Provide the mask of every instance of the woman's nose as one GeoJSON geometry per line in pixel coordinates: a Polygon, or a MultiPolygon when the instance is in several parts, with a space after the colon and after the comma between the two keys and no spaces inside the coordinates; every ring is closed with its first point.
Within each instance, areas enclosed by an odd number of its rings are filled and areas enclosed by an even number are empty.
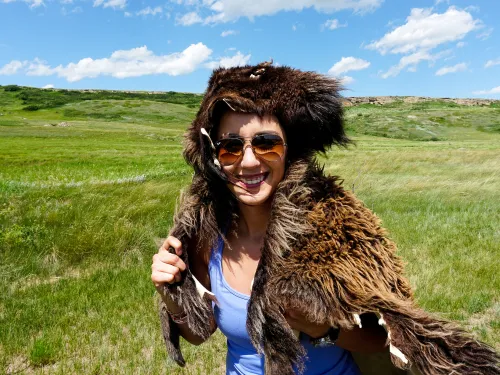
{"type": "Polygon", "coordinates": [[[252,168],[260,165],[260,162],[257,158],[253,151],[252,147],[248,146],[244,149],[243,153],[243,157],[240,165],[244,168],[252,168]]]}

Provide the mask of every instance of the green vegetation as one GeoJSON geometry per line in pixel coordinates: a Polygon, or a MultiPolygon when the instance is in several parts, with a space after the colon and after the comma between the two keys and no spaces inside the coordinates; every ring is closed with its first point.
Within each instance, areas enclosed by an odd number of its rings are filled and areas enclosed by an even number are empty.
{"type": "Polygon", "coordinates": [[[16,92],[15,97],[22,101],[25,110],[34,111],[40,109],[44,109],[60,107],[66,104],[90,100],[121,100],[125,99],[132,100],[145,100],[186,105],[191,108],[197,108],[201,102],[202,96],[196,94],[171,92],[159,93],[137,92],[124,92],[116,91],[94,90],[89,91],[41,89],[13,85],[3,86],[4,92],[16,92]]]}
{"type": "MultiPolygon", "coordinates": [[[[174,103],[141,93],[61,93],[67,102],[53,106],[56,91],[3,86],[0,90],[0,289],[0,373],[67,374],[133,374],[137,373],[196,374],[224,373],[225,342],[220,332],[200,347],[183,345],[188,366],[182,370],[166,358],[156,313],[154,289],[150,281],[150,263],[159,239],[167,235],[179,190],[190,182],[191,172],[182,159],[182,134],[195,115],[200,98],[196,96],[174,103]],[[28,111],[23,107],[44,103],[40,110],[28,111]],[[22,98],[43,98],[30,102],[22,98]]],[[[348,132],[357,144],[347,150],[331,150],[324,159],[327,172],[344,177],[344,186],[352,190],[379,215],[395,240],[407,265],[407,273],[421,305],[448,318],[455,319],[481,339],[500,348],[500,314],[498,266],[496,261],[500,254],[500,108],[493,105],[489,107],[466,107],[436,101],[427,103],[351,107],[346,110],[348,132]]]]}

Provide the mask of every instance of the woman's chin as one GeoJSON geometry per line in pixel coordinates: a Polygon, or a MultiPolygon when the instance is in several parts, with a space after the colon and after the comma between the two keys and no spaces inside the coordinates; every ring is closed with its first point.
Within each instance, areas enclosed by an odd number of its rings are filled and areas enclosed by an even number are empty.
{"type": "Polygon", "coordinates": [[[246,205],[255,206],[260,205],[266,202],[271,195],[272,191],[271,187],[267,184],[263,184],[254,188],[244,189],[238,186],[234,187],[233,193],[238,201],[246,205]]]}

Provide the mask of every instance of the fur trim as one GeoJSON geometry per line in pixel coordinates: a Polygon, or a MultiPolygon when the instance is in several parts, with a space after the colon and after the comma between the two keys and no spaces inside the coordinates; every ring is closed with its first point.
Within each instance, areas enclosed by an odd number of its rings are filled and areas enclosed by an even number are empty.
{"type": "MultiPolygon", "coordinates": [[[[313,162],[298,161],[291,165],[284,180],[280,184],[274,197],[271,218],[262,250],[262,255],[255,277],[248,309],[247,328],[253,344],[265,357],[266,374],[293,374],[293,366],[303,370],[304,350],[283,316],[285,309],[292,307],[307,311],[309,320],[349,329],[358,324],[355,314],[370,313],[381,314],[390,334],[391,357],[395,367],[416,369],[424,375],[459,374],[500,374],[498,354],[486,345],[475,340],[452,324],[429,315],[415,305],[409,283],[404,277],[402,260],[396,255],[396,247],[388,238],[377,217],[349,192],[342,189],[335,178],[324,176],[322,170],[313,162]]],[[[189,242],[189,235],[204,235],[213,240],[219,233],[213,202],[207,199],[206,180],[195,178],[189,193],[184,199],[172,233],[184,238],[183,243],[189,242]]],[[[172,292],[189,313],[188,326],[203,338],[208,336],[212,310],[208,301],[200,298],[188,273],[181,285],[175,287],[172,292]]],[[[182,360],[174,334],[163,332],[170,354],[179,364],[182,360]]]]}
{"type": "Polygon", "coordinates": [[[186,160],[194,168],[196,173],[207,179],[225,179],[214,162],[213,151],[208,140],[201,133],[202,127],[209,133],[218,123],[222,112],[228,108],[235,111],[255,113],[259,115],[270,114],[276,116],[286,135],[288,146],[288,161],[294,162],[300,159],[309,158],[316,152],[323,152],[332,145],[345,145],[350,142],[345,134],[343,126],[343,109],[339,92],[342,88],[337,80],[312,72],[305,72],[287,67],[276,67],[266,63],[255,66],[238,67],[227,69],[220,68],[214,71],[209,81],[208,88],[196,117],[186,134],[184,154],[186,160]]]}

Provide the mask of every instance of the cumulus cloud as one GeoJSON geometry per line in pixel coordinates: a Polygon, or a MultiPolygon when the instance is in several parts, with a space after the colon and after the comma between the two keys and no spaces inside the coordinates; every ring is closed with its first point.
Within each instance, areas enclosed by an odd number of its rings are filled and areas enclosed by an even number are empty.
{"type": "Polygon", "coordinates": [[[54,88],[54,85],[52,84],[48,84],[44,86],[43,85],[42,89],[49,89],[54,88]]]}
{"type": "Polygon", "coordinates": [[[9,63],[8,63],[1,68],[0,69],[0,75],[13,75],[26,66],[29,63],[26,61],[13,60],[9,63]]]}
{"type": "Polygon", "coordinates": [[[38,58],[36,58],[31,62],[29,63],[27,68],[26,75],[33,76],[48,76],[53,74],[53,69],[44,61],[38,58]]]}
{"type": "Polygon", "coordinates": [[[432,64],[437,60],[451,53],[450,49],[439,53],[433,54],[432,55],[429,51],[423,50],[402,57],[397,65],[390,67],[388,71],[381,74],[381,77],[385,79],[391,77],[397,76],[400,72],[406,68],[411,72],[416,72],[418,64],[423,61],[427,61],[432,64]]]}
{"type": "Polygon", "coordinates": [[[127,0],[95,0],[93,4],[94,7],[102,6],[103,8],[107,8],[109,7],[115,9],[123,9],[125,8],[127,4],[127,0]]]}
{"type": "Polygon", "coordinates": [[[109,58],[93,59],[89,57],[65,66],[61,65],[52,68],[44,61],[37,58],[30,62],[22,62],[20,67],[19,62],[13,61],[3,67],[0,71],[9,73],[23,69],[27,75],[36,76],[45,76],[56,75],[65,79],[70,82],[75,82],[85,78],[95,78],[101,76],[111,76],[117,78],[123,78],[157,74],[167,74],[173,76],[188,74],[194,71],[210,57],[213,51],[202,43],[191,45],[181,52],[174,53],[167,55],[156,55],[145,46],[127,50],[120,50],[113,52],[109,58]]]}
{"type": "Polygon", "coordinates": [[[328,74],[334,76],[339,76],[349,71],[354,71],[366,69],[370,66],[370,62],[362,59],[357,58],[350,56],[352,57],[342,57],[340,61],[336,63],[328,70],[328,74]]]}
{"type": "Polygon", "coordinates": [[[474,19],[472,15],[468,12],[451,6],[445,13],[432,13],[432,9],[413,8],[404,25],[398,27],[385,35],[377,41],[371,43],[365,48],[375,50],[384,55],[387,53],[398,54],[409,53],[420,50],[430,50],[444,43],[456,41],[462,39],[470,32],[481,27],[481,21],[474,19]]]}
{"type": "Polygon", "coordinates": [[[474,91],[473,94],[478,95],[485,95],[496,94],[500,94],[500,85],[489,90],[474,91]]]}
{"type": "Polygon", "coordinates": [[[499,58],[492,60],[488,60],[486,64],[485,63],[485,68],[488,68],[496,65],[500,65],[500,58],[499,58]]]}
{"type": "Polygon", "coordinates": [[[467,68],[467,64],[465,63],[460,63],[453,66],[446,66],[442,68],[439,69],[435,74],[435,75],[440,76],[451,73],[457,73],[455,72],[465,71],[467,68]]]}
{"type": "Polygon", "coordinates": [[[223,57],[218,60],[209,62],[204,65],[210,69],[215,69],[219,67],[227,68],[246,65],[249,63],[251,56],[250,54],[244,56],[239,50],[235,55],[230,57],[223,57]]]}
{"type": "Polygon", "coordinates": [[[282,11],[300,11],[307,8],[314,8],[317,12],[328,13],[344,10],[352,10],[355,12],[362,13],[372,11],[377,8],[382,4],[383,0],[324,0],[320,1],[312,0],[272,0],[274,1],[264,0],[245,1],[237,0],[203,0],[202,5],[212,11],[211,15],[205,18],[204,23],[208,24],[219,23],[224,23],[234,21],[242,17],[246,17],[252,20],[256,17],[275,14],[282,11]]]}
{"type": "Polygon", "coordinates": [[[189,26],[194,24],[203,22],[202,18],[195,12],[191,12],[179,17],[177,17],[176,22],[178,24],[185,26],[189,26]]]}
{"type": "Polygon", "coordinates": [[[347,23],[341,24],[338,19],[331,19],[329,20],[328,20],[323,24],[321,26],[322,29],[334,30],[338,28],[347,27],[347,23]]]}
{"type": "Polygon", "coordinates": [[[162,14],[163,10],[161,6],[158,6],[154,8],[152,8],[149,6],[145,8],[140,10],[141,11],[136,12],[136,15],[141,16],[145,16],[150,15],[154,16],[157,14],[162,14]]]}
{"type": "Polygon", "coordinates": [[[381,73],[381,77],[385,78],[397,76],[404,69],[411,72],[415,72],[419,63],[427,60],[431,65],[438,59],[451,55],[449,50],[436,53],[431,52],[435,49],[447,43],[456,42],[456,48],[464,47],[465,43],[461,41],[467,34],[484,26],[481,20],[476,19],[466,10],[451,6],[443,13],[433,12],[433,8],[427,9],[415,8],[411,10],[405,24],[399,26],[387,33],[380,39],[368,44],[365,48],[378,51],[381,55],[390,54],[400,54],[404,55],[396,65],[392,66],[385,72],[381,73]]]}
{"type": "Polygon", "coordinates": [[[226,30],[221,33],[221,37],[226,37],[231,35],[235,35],[238,34],[238,31],[234,30],[226,30]]]}

